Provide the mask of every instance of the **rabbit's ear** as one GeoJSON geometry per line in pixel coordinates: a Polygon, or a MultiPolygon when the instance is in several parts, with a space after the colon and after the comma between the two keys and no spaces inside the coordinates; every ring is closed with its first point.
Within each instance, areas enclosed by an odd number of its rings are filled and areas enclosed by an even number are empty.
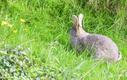
{"type": "Polygon", "coordinates": [[[78,21],[80,26],[82,26],[83,18],[83,14],[80,13],[78,17],[79,20],[78,21]]]}
{"type": "Polygon", "coordinates": [[[75,15],[72,16],[72,22],[73,20],[72,24],[73,22],[73,27],[77,27],[76,26],[78,22],[78,17],[75,15]]]}

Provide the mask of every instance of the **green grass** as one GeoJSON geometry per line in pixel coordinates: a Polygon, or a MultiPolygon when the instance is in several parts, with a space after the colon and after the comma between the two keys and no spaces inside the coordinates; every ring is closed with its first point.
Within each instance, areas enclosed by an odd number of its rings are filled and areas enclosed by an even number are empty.
{"type": "MultiPolygon", "coordinates": [[[[17,70],[13,73],[19,74],[14,76],[8,71],[6,69],[4,62],[2,62],[3,56],[13,56],[11,52],[10,55],[6,55],[1,53],[0,68],[0,77],[5,80],[5,79],[12,80],[23,79],[30,80],[28,79],[55,80],[127,80],[127,65],[126,63],[127,59],[126,55],[127,55],[127,14],[127,1],[125,0],[68,0],[0,0],[0,23],[7,22],[7,24],[0,25],[0,42],[1,40],[0,46],[2,50],[4,45],[10,45],[12,49],[20,45],[21,46],[26,49],[28,48],[29,50],[28,54],[24,56],[30,59],[31,67],[27,62],[23,64],[23,69],[21,69],[20,64],[16,63],[12,66],[16,65],[17,70]],[[76,57],[76,53],[70,46],[69,35],[69,31],[72,25],[71,21],[71,16],[74,14],[78,15],[80,13],[84,13],[84,23],[86,32],[101,34],[108,36],[114,40],[118,46],[122,54],[122,60],[116,63],[108,64],[104,63],[100,61],[96,62],[91,58],[84,53],[76,57]],[[24,70],[24,75],[19,73],[24,70]],[[21,21],[22,18],[25,22],[21,21]]],[[[19,61],[19,62],[23,62],[24,57],[20,59],[21,55],[15,55],[19,61]]],[[[13,59],[8,58],[12,61],[13,59]]],[[[9,69],[11,68],[6,68],[9,69]]]]}

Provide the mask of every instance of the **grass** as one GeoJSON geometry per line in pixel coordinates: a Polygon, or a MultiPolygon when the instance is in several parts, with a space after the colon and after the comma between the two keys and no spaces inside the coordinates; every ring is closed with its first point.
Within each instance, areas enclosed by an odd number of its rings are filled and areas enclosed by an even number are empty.
{"type": "Polygon", "coordinates": [[[125,80],[127,77],[127,70],[126,66],[127,56],[126,58],[127,52],[127,13],[127,1],[125,0],[111,0],[113,1],[107,0],[53,0],[0,0],[0,24],[1,22],[0,29],[0,39],[1,43],[0,44],[1,50],[8,45],[11,50],[7,55],[1,52],[0,69],[0,75],[1,79],[15,80],[19,79],[23,79],[30,80],[28,79],[45,80],[125,80]],[[114,40],[118,46],[123,56],[122,60],[116,63],[108,64],[104,63],[100,61],[96,62],[84,53],[76,57],[76,53],[70,46],[69,35],[69,31],[72,25],[71,21],[71,16],[74,14],[78,15],[80,13],[84,13],[84,25],[86,31],[91,33],[95,33],[102,34],[108,36],[114,40]],[[11,51],[16,48],[21,45],[22,49],[16,49],[17,51],[22,50],[29,49],[26,55],[17,55],[16,52],[11,51]],[[19,61],[12,64],[11,61],[15,61],[15,59],[12,59],[12,56],[19,60],[19,61]],[[25,58],[29,58],[29,62],[23,62],[25,58]],[[11,72],[12,66],[14,66],[16,70],[11,72]],[[20,62],[24,64],[21,66],[20,62]],[[8,64],[11,65],[9,68],[8,64]],[[2,60],[5,61],[6,62],[2,62],[2,60]]]}

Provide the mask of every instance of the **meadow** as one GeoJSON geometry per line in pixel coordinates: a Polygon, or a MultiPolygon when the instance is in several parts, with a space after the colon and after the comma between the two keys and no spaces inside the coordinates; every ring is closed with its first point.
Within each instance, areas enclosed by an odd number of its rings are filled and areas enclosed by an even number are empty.
{"type": "Polygon", "coordinates": [[[126,80],[127,78],[127,20],[127,0],[0,0],[0,79],[3,80],[126,80]],[[107,63],[99,61],[95,61],[90,57],[86,55],[88,53],[84,52],[77,56],[76,51],[72,49],[70,45],[69,32],[72,26],[72,16],[73,14],[77,15],[81,13],[84,14],[84,22],[83,24],[86,31],[92,33],[101,34],[105,35],[109,37],[117,44],[122,55],[122,59],[116,63],[107,63]]]}

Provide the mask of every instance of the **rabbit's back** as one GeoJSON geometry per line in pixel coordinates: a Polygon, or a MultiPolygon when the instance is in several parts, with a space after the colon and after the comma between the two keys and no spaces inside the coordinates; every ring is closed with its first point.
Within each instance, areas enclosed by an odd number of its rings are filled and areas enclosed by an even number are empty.
{"type": "Polygon", "coordinates": [[[100,58],[104,57],[103,58],[109,59],[108,58],[110,59],[117,60],[119,56],[118,48],[117,47],[115,43],[109,38],[105,36],[101,35],[92,34],[85,37],[82,37],[81,42],[81,44],[85,47],[83,48],[87,48],[91,51],[90,52],[94,53],[96,57],[100,58]]]}
{"type": "Polygon", "coordinates": [[[97,34],[91,34],[87,36],[82,38],[81,40],[83,41],[80,41],[86,44],[86,45],[93,46],[97,48],[103,48],[106,49],[104,48],[109,49],[107,48],[111,49],[114,49],[118,51],[118,49],[116,45],[111,39],[106,36],[101,35],[97,34]]]}

